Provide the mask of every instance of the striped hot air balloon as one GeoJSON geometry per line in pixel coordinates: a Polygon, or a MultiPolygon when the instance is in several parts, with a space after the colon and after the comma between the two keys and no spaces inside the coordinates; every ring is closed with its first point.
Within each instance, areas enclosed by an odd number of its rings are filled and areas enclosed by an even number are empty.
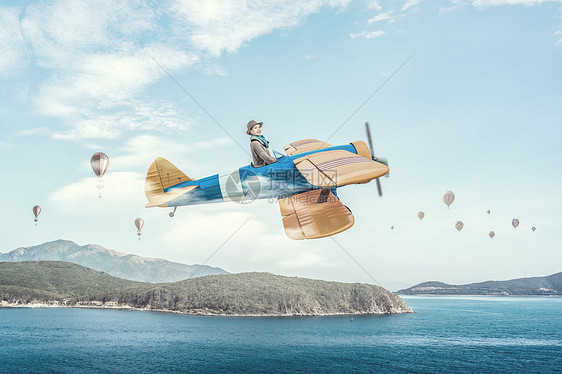
{"type": "Polygon", "coordinates": [[[425,214],[423,211],[419,211],[417,214],[417,217],[420,219],[418,220],[422,220],[424,218],[425,214]]]}
{"type": "Polygon", "coordinates": [[[446,204],[448,208],[452,204],[455,199],[455,194],[451,191],[445,191],[442,195],[442,199],[445,204],[446,204]]]}
{"type": "Polygon", "coordinates": [[[141,231],[144,224],[144,220],[142,218],[138,217],[139,218],[136,218],[134,222],[137,229],[138,240],[139,239],[140,241],[140,235],[141,237],[142,233],[141,231]]]}
{"type": "Polygon", "coordinates": [[[105,153],[101,152],[96,152],[91,158],[90,162],[92,169],[95,174],[97,178],[97,182],[96,186],[98,190],[100,190],[98,197],[101,198],[102,196],[101,191],[104,187],[103,183],[103,177],[108,169],[109,163],[109,157],[105,153]]]}
{"type": "Polygon", "coordinates": [[[516,218],[515,217],[512,221],[512,226],[515,228],[517,228],[519,224],[519,220],[516,218]]]}
{"type": "Polygon", "coordinates": [[[39,205],[35,205],[32,210],[34,215],[34,218],[35,226],[37,226],[38,218],[41,212],[41,207],[39,205]]]}

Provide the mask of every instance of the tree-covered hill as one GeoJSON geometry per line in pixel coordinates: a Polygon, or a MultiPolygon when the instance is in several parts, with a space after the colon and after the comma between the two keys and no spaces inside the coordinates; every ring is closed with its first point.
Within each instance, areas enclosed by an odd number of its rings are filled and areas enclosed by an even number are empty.
{"type": "Polygon", "coordinates": [[[282,276],[266,273],[253,273],[212,275],[171,283],[156,284],[130,281],[118,278],[71,263],[48,261],[32,262],[0,263],[0,300],[4,305],[44,303],[72,306],[104,305],[121,306],[152,310],[165,310],[193,314],[228,315],[311,315],[334,314],[383,314],[412,312],[400,297],[378,286],[357,283],[351,284],[282,276]]]}
{"type": "Polygon", "coordinates": [[[19,297],[25,295],[41,294],[46,296],[37,299],[42,301],[52,297],[57,300],[65,298],[88,298],[94,294],[130,287],[145,287],[151,284],[131,281],[111,276],[103,272],[99,272],[76,264],[58,261],[28,261],[14,263],[0,262],[0,295],[3,300],[7,300],[7,296],[19,297]]]}
{"type": "Polygon", "coordinates": [[[341,314],[356,313],[382,314],[387,313],[401,313],[409,311],[402,299],[381,287],[357,283],[351,284],[292,277],[285,277],[267,273],[244,273],[242,274],[214,275],[170,284],[164,284],[141,293],[130,290],[117,290],[111,297],[136,306],[149,305],[154,308],[190,311],[219,313],[224,314],[270,314],[293,315],[311,315],[331,313],[341,314]]]}

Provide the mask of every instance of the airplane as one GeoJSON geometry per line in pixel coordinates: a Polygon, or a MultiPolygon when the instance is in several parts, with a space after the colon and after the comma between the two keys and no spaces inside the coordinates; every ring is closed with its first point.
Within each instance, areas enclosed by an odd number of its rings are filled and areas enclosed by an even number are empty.
{"type": "Polygon", "coordinates": [[[191,179],[165,158],[157,158],[148,169],[145,185],[145,194],[149,202],[145,207],[174,207],[173,211],[168,214],[173,217],[178,206],[202,204],[216,202],[231,201],[243,204],[254,200],[267,198],[270,202],[277,200],[280,208],[285,233],[289,238],[297,240],[322,238],[342,232],[353,226],[354,217],[349,208],[342,203],[337,196],[337,188],[352,184],[364,184],[376,179],[379,196],[383,196],[378,178],[389,173],[388,161],[374,156],[369,124],[365,123],[369,145],[359,140],[346,145],[334,146],[315,139],[306,139],[294,142],[283,147],[287,155],[274,151],[277,162],[257,168],[251,164],[240,168],[231,173],[222,175],[217,174],[199,179],[191,179]]]}

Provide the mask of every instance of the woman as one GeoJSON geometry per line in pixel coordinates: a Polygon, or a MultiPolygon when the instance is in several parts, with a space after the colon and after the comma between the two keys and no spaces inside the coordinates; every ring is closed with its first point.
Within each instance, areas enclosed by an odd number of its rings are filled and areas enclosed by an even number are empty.
{"type": "Polygon", "coordinates": [[[257,168],[277,162],[276,158],[271,156],[268,149],[269,147],[269,143],[263,135],[261,135],[261,128],[264,122],[257,122],[252,120],[247,123],[247,134],[250,135],[250,146],[252,154],[253,160],[253,166],[257,168]]]}

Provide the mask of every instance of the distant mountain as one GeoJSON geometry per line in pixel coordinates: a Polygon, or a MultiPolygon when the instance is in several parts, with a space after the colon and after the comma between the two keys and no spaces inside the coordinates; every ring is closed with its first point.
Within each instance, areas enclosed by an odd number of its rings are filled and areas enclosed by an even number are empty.
{"type": "Polygon", "coordinates": [[[505,281],[490,281],[461,285],[452,285],[434,281],[421,283],[406,289],[399,290],[397,293],[403,295],[495,295],[518,296],[557,295],[562,295],[562,272],[548,276],[542,277],[522,278],[505,281]]]}
{"type": "Polygon", "coordinates": [[[33,262],[0,263],[0,306],[24,306],[37,304],[55,306],[133,308],[149,310],[171,311],[189,314],[222,315],[313,315],[340,314],[384,314],[413,312],[400,297],[380,287],[366,284],[350,284],[281,276],[265,273],[252,273],[213,275],[181,281],[176,283],[158,284],[135,282],[121,279],[68,262],[32,261],[33,262]]]}
{"type": "Polygon", "coordinates": [[[59,240],[35,246],[19,248],[4,254],[0,254],[0,262],[38,261],[45,260],[70,262],[77,264],[121,278],[129,280],[156,283],[173,282],[187,279],[192,275],[196,277],[215,274],[228,274],[223,269],[207,266],[181,264],[157,258],[148,258],[116,251],[92,244],[81,246],[71,241],[63,240],[59,240]]]}

